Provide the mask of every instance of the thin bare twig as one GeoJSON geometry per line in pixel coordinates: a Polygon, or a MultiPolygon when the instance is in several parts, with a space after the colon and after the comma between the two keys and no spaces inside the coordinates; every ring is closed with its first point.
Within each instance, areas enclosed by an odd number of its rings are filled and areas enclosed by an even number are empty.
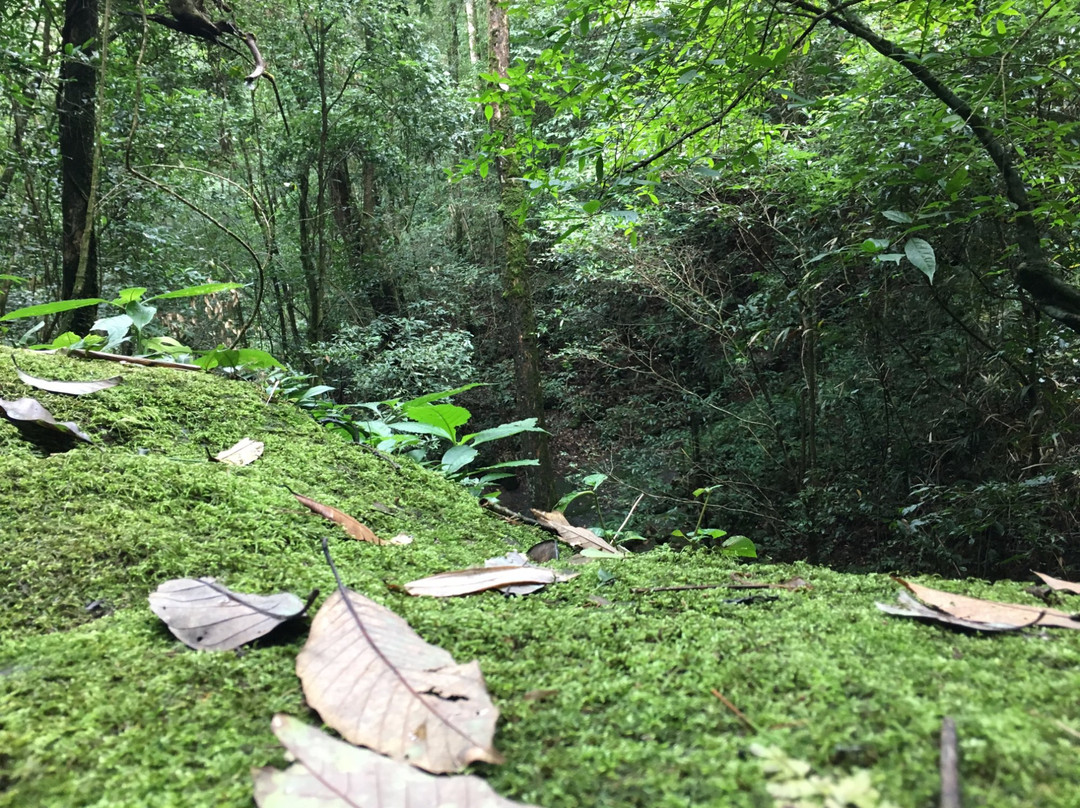
{"type": "Polygon", "coordinates": [[[961,808],[961,794],[958,763],[959,759],[956,724],[952,717],[947,716],[943,719],[940,738],[940,769],[941,785],[940,808],[961,808]]]}
{"type": "Polygon", "coordinates": [[[728,699],[716,689],[713,688],[709,691],[728,708],[744,726],[752,732],[757,733],[758,729],[751,720],[728,699]]]}

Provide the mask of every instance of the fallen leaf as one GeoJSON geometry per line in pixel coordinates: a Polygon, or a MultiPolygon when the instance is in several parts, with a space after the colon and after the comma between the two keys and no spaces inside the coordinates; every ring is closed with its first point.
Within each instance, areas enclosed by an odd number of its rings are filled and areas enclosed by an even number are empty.
{"type": "Polygon", "coordinates": [[[245,466],[251,464],[261,456],[264,450],[264,443],[248,438],[244,438],[228,449],[222,451],[215,455],[214,460],[227,464],[239,466],[245,466]]]}
{"type": "Polygon", "coordinates": [[[540,542],[532,546],[526,553],[529,559],[537,563],[544,563],[558,559],[558,542],[553,539],[548,539],[540,542]]]}
{"type": "Polygon", "coordinates": [[[436,776],[419,771],[407,764],[383,757],[369,750],[353,747],[289,716],[278,713],[272,720],[272,729],[296,762],[284,771],[269,767],[253,770],[255,802],[261,808],[297,808],[302,805],[312,808],[426,808],[461,806],[472,808],[531,808],[523,804],[501,797],[482,779],[474,775],[436,776]]]}
{"type": "Polygon", "coordinates": [[[174,579],[161,584],[149,597],[150,607],[179,640],[195,650],[231,650],[266,634],[285,621],[302,614],[307,605],[295,595],[288,592],[271,595],[236,593],[217,583],[213,578],[205,577],[197,579],[174,579]]]}
{"type": "Polygon", "coordinates": [[[338,509],[331,506],[324,505],[303,495],[293,493],[294,497],[301,503],[317,514],[340,525],[349,535],[356,539],[378,545],[384,545],[389,543],[377,537],[375,533],[353,517],[338,509]]]}
{"type": "Polygon", "coordinates": [[[1017,628],[1035,626],[1080,629],[1080,620],[1073,619],[1071,614],[1052,608],[1018,604],[1003,603],[949,593],[920,585],[898,578],[893,579],[905,587],[924,603],[955,618],[980,623],[1017,628]]]}
{"type": "Polygon", "coordinates": [[[1067,592],[1073,594],[1080,594],[1080,584],[1060,579],[1055,578],[1039,572],[1034,572],[1042,581],[1054,591],[1063,592],[1067,592]]]}
{"type": "Polygon", "coordinates": [[[470,594],[490,589],[528,585],[528,591],[510,592],[510,594],[529,594],[543,586],[575,578],[579,573],[567,573],[533,566],[507,565],[491,567],[462,569],[438,574],[406,583],[404,587],[409,594],[416,596],[449,597],[470,594]]]}
{"type": "Polygon", "coordinates": [[[558,696],[561,691],[554,689],[539,689],[529,691],[523,694],[522,699],[528,701],[543,701],[558,696]]]}
{"type": "Polygon", "coordinates": [[[15,366],[18,377],[27,385],[43,391],[76,396],[89,394],[113,387],[122,383],[122,377],[117,376],[106,379],[80,382],[49,380],[38,378],[25,373],[19,367],[13,355],[11,360],[15,366]]]}
{"type": "Polygon", "coordinates": [[[490,699],[477,661],[459,666],[448,652],[421,639],[401,617],[356,592],[346,590],[348,601],[339,589],[323,605],[314,618],[307,642],[297,658],[296,668],[307,701],[327,723],[349,741],[435,773],[455,772],[472,761],[503,762],[492,745],[498,711],[490,699]]]}
{"type": "Polygon", "coordinates": [[[94,443],[74,422],[57,422],[47,408],[31,397],[25,397],[12,401],[0,400],[0,409],[5,417],[23,433],[26,438],[36,443],[44,443],[60,440],[70,442],[72,437],[88,443],[94,443]]]}
{"type": "Polygon", "coordinates": [[[399,533],[389,540],[389,544],[406,545],[410,544],[414,541],[414,537],[404,533],[399,533]]]}
{"type": "Polygon", "coordinates": [[[540,525],[555,531],[562,540],[571,546],[585,548],[594,548],[613,553],[619,553],[618,549],[588,529],[577,527],[570,524],[563,513],[558,511],[546,512],[535,509],[531,510],[540,525]]]}
{"type": "Polygon", "coordinates": [[[906,592],[900,592],[896,597],[901,606],[896,606],[880,603],[875,604],[877,608],[883,612],[896,616],[917,618],[933,620],[948,625],[952,625],[971,630],[990,632],[1013,631],[1020,630],[1021,626],[973,621],[960,618],[922,604],[906,592]]]}

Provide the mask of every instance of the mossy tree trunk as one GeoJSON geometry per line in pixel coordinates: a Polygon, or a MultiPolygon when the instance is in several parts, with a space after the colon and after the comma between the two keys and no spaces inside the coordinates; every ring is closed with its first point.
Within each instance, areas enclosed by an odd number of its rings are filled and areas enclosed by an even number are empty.
{"type": "MultiPolygon", "coordinates": [[[[518,418],[536,418],[539,425],[544,426],[543,396],[540,379],[539,350],[528,263],[527,244],[524,231],[524,215],[527,202],[519,177],[514,148],[515,138],[513,118],[507,105],[496,105],[491,121],[494,131],[501,135],[502,151],[496,162],[496,174],[500,192],[499,213],[503,231],[501,263],[503,298],[507,314],[508,339],[515,366],[514,392],[518,418]]],[[[535,507],[548,508],[554,500],[554,476],[547,433],[522,433],[523,455],[539,460],[537,466],[528,468],[526,479],[527,495],[535,507]]],[[[495,0],[489,0],[489,26],[492,72],[506,79],[509,66],[509,27],[505,6],[495,0]]]]}
{"type": "MultiPolygon", "coordinates": [[[[96,121],[97,69],[94,62],[99,36],[98,0],[66,0],[64,25],[62,31],[62,48],[66,54],[62,59],[59,73],[60,89],[58,96],[59,147],[61,163],[62,253],[61,298],[66,299],[92,298],[101,295],[97,259],[97,243],[90,209],[92,195],[96,121]]],[[[87,307],[68,313],[61,328],[83,335],[89,332],[96,318],[96,307],[87,307]]]]}

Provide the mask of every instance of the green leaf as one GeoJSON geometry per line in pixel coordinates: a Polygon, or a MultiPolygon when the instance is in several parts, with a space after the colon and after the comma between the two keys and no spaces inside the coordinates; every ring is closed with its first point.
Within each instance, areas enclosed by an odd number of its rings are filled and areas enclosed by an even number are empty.
{"type": "Polygon", "coordinates": [[[443,455],[440,462],[440,469],[441,473],[447,476],[451,475],[458,471],[473,461],[478,454],[477,450],[470,446],[462,445],[456,445],[447,450],[443,455]]]}
{"type": "Polygon", "coordinates": [[[0,282],[6,281],[19,284],[23,284],[29,282],[26,278],[19,276],[8,274],[0,273],[0,282]]]}
{"type": "Polygon", "coordinates": [[[261,368],[276,367],[285,368],[280,362],[269,353],[256,349],[228,349],[220,346],[214,350],[205,352],[193,363],[207,370],[219,367],[232,367],[261,368]]]}
{"type": "Polygon", "coordinates": [[[486,121],[491,121],[493,117],[494,111],[494,107],[491,103],[484,106],[484,115],[486,121]]]}
{"type": "Polygon", "coordinates": [[[889,239],[871,238],[867,238],[861,243],[860,248],[862,252],[872,254],[884,251],[891,243],[889,239]]]}
{"type": "Polygon", "coordinates": [[[107,303],[108,301],[98,298],[87,299],[69,300],[46,303],[18,309],[0,317],[0,322],[34,316],[46,315],[107,303]]]}
{"type": "MultiPolygon", "coordinates": [[[[403,402],[400,406],[404,409],[451,397],[465,391],[481,386],[487,386],[482,383],[471,383],[460,387],[448,390],[428,394],[403,402]]],[[[390,401],[380,403],[390,404],[390,401]]]]}
{"type": "Polygon", "coordinates": [[[596,181],[598,184],[602,184],[604,179],[604,162],[602,154],[598,154],[595,163],[595,171],[596,181]]]}
{"type": "Polygon", "coordinates": [[[547,431],[536,425],[537,418],[530,418],[504,424],[463,437],[462,442],[468,442],[474,446],[494,440],[505,438],[525,432],[543,432],[547,431]]]}
{"type": "Polygon", "coordinates": [[[443,403],[444,404],[422,404],[418,406],[404,408],[404,415],[412,421],[437,427],[446,431],[454,443],[458,442],[456,438],[456,428],[465,423],[471,418],[471,413],[468,409],[456,405],[443,403]]]}
{"type": "Polygon", "coordinates": [[[146,327],[152,320],[156,313],[157,308],[146,304],[137,299],[126,303],[124,306],[125,313],[131,318],[133,326],[139,331],[146,327]]]}
{"type": "Polygon", "coordinates": [[[936,269],[936,258],[932,246],[923,239],[914,237],[907,240],[904,249],[905,255],[912,264],[926,275],[932,285],[936,269]]]}
{"type": "Polygon", "coordinates": [[[554,506],[554,510],[564,512],[569,505],[577,499],[585,495],[595,496],[595,492],[592,490],[580,490],[566,495],[559,500],[554,506]]]}
{"type": "Polygon", "coordinates": [[[244,284],[232,282],[223,282],[219,283],[213,283],[179,289],[154,296],[147,300],[169,299],[214,294],[223,291],[242,288],[244,284]]]}
{"type": "Polygon", "coordinates": [[[595,490],[604,482],[608,479],[608,475],[601,473],[596,473],[587,476],[582,480],[582,484],[590,487],[595,490]]]}
{"type": "Polygon", "coordinates": [[[740,557],[757,558],[756,548],[752,541],[746,536],[737,535],[731,537],[724,541],[721,546],[724,555],[730,555],[740,557]]]}
{"type": "Polygon", "coordinates": [[[885,218],[898,223],[905,224],[913,222],[913,217],[906,213],[895,210],[886,210],[881,213],[885,218]]]}
{"type": "Polygon", "coordinates": [[[590,200],[583,204],[582,208],[585,213],[591,215],[596,213],[601,209],[602,205],[601,201],[597,200],[590,200]]]}
{"type": "Polygon", "coordinates": [[[134,287],[124,289],[120,291],[117,298],[112,301],[114,305],[122,307],[133,301],[140,300],[147,290],[145,287],[134,287]]]}
{"type": "Polygon", "coordinates": [[[111,350],[125,342],[133,323],[132,318],[126,314],[121,314],[110,317],[99,318],[89,330],[106,332],[107,337],[104,350],[111,350]]]}
{"type": "Polygon", "coordinates": [[[454,438],[446,429],[436,426],[427,424],[404,421],[395,422],[390,426],[395,430],[415,434],[424,434],[439,437],[455,443],[454,438]]]}

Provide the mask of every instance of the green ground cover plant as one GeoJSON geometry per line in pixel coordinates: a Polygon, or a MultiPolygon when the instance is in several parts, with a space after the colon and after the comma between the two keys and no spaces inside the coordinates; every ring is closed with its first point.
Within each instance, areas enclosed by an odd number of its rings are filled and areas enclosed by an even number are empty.
{"type": "MultiPolygon", "coordinates": [[[[321,590],[320,603],[334,588],[319,545],[328,536],[345,583],[403,616],[417,633],[464,661],[479,659],[491,695],[502,712],[495,740],[507,763],[472,767],[505,797],[551,808],[586,806],[773,806],[766,765],[792,770],[787,759],[806,760],[814,774],[835,779],[863,776],[884,802],[912,808],[934,804],[937,790],[937,737],[944,715],[958,722],[964,792],[971,805],[1073,807],[1078,779],[1080,633],[1061,631],[978,635],[883,615],[872,604],[894,601],[897,586],[888,576],[842,574],[823,567],[740,561],[710,548],[662,549],[616,561],[590,561],[573,580],[520,599],[491,593],[443,600],[409,597],[397,587],[407,581],[529,547],[546,535],[498,520],[457,484],[406,460],[398,468],[329,434],[297,406],[269,403],[256,385],[173,369],[124,367],[124,385],[77,399],[31,390],[17,380],[8,349],[0,349],[0,399],[36,395],[59,420],[75,420],[96,442],[46,457],[0,420],[0,806],[249,806],[252,767],[286,764],[269,725],[275,711],[320,724],[305,704],[293,665],[307,629],[302,622],[233,653],[198,653],[181,646],[149,610],[146,595],[169,578],[212,574],[239,591],[321,590]],[[412,545],[379,547],[356,542],[299,506],[285,486],[355,515],[379,535],[411,534],[412,545]],[[266,442],[264,456],[245,468],[210,462],[206,457],[244,437],[266,442]],[[726,590],[734,571],[771,583],[802,577],[812,588],[754,593],[726,590]],[[727,708],[713,689],[738,706],[749,725],[727,708]]],[[[82,380],[116,375],[117,365],[19,351],[22,370],[39,377],[82,380]]],[[[919,580],[970,595],[1037,604],[1020,582],[919,580]]]]}

